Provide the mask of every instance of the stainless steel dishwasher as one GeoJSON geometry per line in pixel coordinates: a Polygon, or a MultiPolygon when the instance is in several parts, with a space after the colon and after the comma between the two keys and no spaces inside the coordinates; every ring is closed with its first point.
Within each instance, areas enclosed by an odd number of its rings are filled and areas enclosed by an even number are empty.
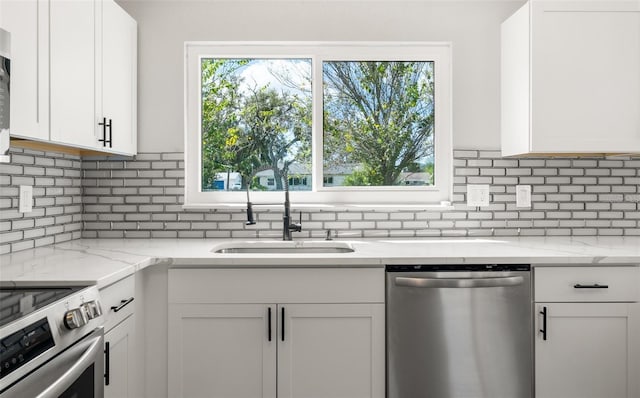
{"type": "Polygon", "coordinates": [[[387,368],[387,398],[531,398],[533,394],[533,351],[531,282],[529,265],[486,265],[390,265],[386,266],[387,368]]]}

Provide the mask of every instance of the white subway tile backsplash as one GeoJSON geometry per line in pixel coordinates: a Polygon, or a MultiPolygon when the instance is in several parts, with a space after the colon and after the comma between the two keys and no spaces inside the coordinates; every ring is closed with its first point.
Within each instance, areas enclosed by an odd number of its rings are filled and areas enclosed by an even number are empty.
{"type": "MultiPolygon", "coordinates": [[[[342,238],[383,237],[482,236],[566,236],[574,235],[640,236],[640,162],[637,158],[609,159],[502,159],[499,151],[454,150],[453,211],[365,210],[303,211],[303,231],[295,236],[323,238],[327,228],[342,238]],[[493,202],[489,206],[478,208],[466,206],[466,184],[489,184],[493,202]],[[515,207],[515,188],[517,184],[532,185],[532,208],[524,209],[515,207]]],[[[10,252],[83,237],[94,238],[280,238],[281,216],[280,209],[262,209],[256,212],[257,225],[244,226],[245,209],[183,210],[184,158],[183,153],[142,153],[131,159],[96,157],[81,159],[72,155],[17,149],[12,149],[13,162],[2,169],[0,176],[0,214],[0,252],[10,252]],[[34,212],[26,214],[17,212],[18,185],[34,185],[34,212]]]]}

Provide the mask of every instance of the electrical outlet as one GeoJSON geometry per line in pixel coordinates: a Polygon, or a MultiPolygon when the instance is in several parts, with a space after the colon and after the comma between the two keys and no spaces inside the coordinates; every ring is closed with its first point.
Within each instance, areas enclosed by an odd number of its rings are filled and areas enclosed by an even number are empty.
{"type": "Polygon", "coordinates": [[[516,207],[523,208],[527,208],[531,207],[531,185],[516,185],[516,207]]]}
{"type": "Polygon", "coordinates": [[[27,213],[32,211],[33,194],[32,186],[21,185],[19,193],[19,212],[23,213],[27,213]]]}
{"type": "Polygon", "coordinates": [[[489,206],[489,199],[490,185],[467,185],[467,206],[476,207],[485,206],[489,206]]]}

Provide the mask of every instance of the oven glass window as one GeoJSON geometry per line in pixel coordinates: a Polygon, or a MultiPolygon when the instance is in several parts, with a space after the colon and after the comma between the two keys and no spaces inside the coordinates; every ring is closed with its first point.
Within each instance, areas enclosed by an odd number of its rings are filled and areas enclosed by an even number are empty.
{"type": "Polygon", "coordinates": [[[93,364],[85,370],[80,376],[59,398],[92,398],[95,396],[94,375],[95,373],[94,366],[93,364]]]}

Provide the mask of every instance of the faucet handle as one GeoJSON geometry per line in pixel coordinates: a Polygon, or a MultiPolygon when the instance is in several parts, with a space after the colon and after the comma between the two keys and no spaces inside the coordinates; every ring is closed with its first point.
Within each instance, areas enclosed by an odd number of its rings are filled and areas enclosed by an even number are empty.
{"type": "Polygon", "coordinates": [[[334,239],[332,237],[332,233],[331,229],[327,229],[326,231],[326,235],[325,240],[329,241],[334,239]]]}
{"type": "Polygon", "coordinates": [[[302,212],[299,212],[299,223],[297,224],[293,224],[292,226],[294,231],[297,232],[301,232],[302,230],[302,212]]]}

